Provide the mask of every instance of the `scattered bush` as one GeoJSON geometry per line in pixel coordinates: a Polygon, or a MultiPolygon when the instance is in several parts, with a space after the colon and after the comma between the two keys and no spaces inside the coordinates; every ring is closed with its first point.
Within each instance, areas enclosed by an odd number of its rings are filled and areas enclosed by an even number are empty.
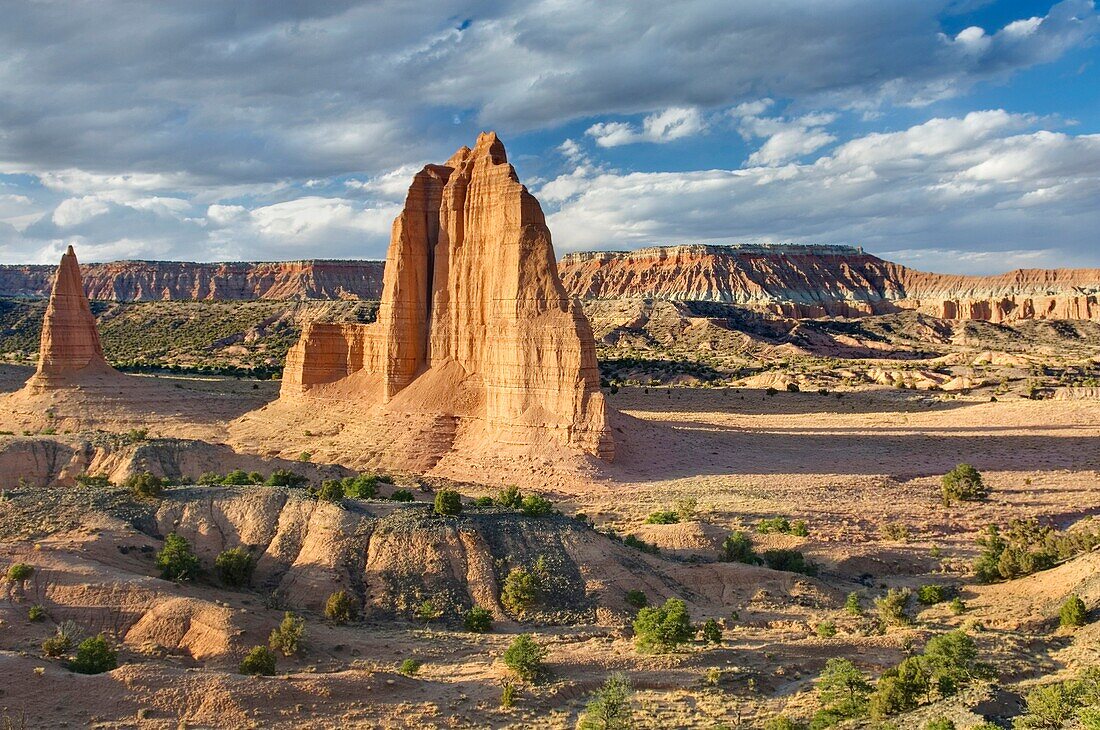
{"type": "Polygon", "coordinates": [[[815,631],[819,638],[831,638],[836,636],[837,630],[835,623],[832,621],[822,621],[817,624],[815,631]]]}
{"type": "Polygon", "coordinates": [[[500,704],[502,708],[508,709],[514,706],[518,691],[515,684],[506,681],[502,685],[500,704]]]}
{"type": "Polygon", "coordinates": [[[917,657],[911,657],[902,661],[897,667],[887,670],[880,678],[874,693],[871,697],[870,704],[871,715],[879,719],[910,710],[917,707],[921,698],[927,695],[929,688],[928,678],[917,657]]]}
{"type": "Polygon", "coordinates": [[[247,472],[240,469],[236,469],[226,474],[221,480],[221,484],[232,486],[239,486],[251,484],[252,482],[247,472]]]}
{"type": "Polygon", "coordinates": [[[839,720],[858,717],[864,714],[867,710],[871,686],[863,674],[849,659],[833,658],[828,660],[817,681],[818,695],[822,708],[814,718],[812,727],[826,727],[839,720]]]}
{"type": "Polygon", "coordinates": [[[989,489],[984,485],[981,474],[971,465],[963,463],[958,465],[942,477],[941,490],[943,505],[949,507],[953,501],[980,501],[986,499],[989,494],[989,489]]]}
{"type": "Polygon", "coordinates": [[[369,499],[376,497],[377,489],[378,477],[374,475],[360,474],[358,476],[352,477],[345,477],[341,482],[345,496],[350,498],[369,499]]]}
{"type": "Polygon", "coordinates": [[[491,611],[479,606],[474,606],[463,616],[463,624],[467,631],[478,633],[485,633],[491,631],[493,622],[493,617],[491,611]]]}
{"type": "Polygon", "coordinates": [[[884,522],[878,526],[883,539],[901,542],[907,542],[911,535],[909,527],[899,522],[884,522]]]}
{"type": "Polygon", "coordinates": [[[268,478],[265,483],[267,486],[284,487],[300,487],[308,483],[308,479],[301,475],[286,469],[276,469],[268,478]]]}
{"type": "Polygon", "coordinates": [[[106,475],[91,475],[86,473],[82,473],[75,478],[76,483],[84,487],[103,488],[110,488],[114,486],[106,475]]]}
{"type": "Polygon", "coordinates": [[[149,472],[145,472],[138,474],[133,474],[125,479],[122,484],[124,488],[128,489],[136,496],[144,498],[157,498],[162,494],[164,487],[163,480],[159,477],[149,472]]]}
{"type": "Polygon", "coordinates": [[[944,718],[932,720],[925,724],[924,730],[957,730],[956,725],[952,720],[944,718]]]}
{"type": "Polygon", "coordinates": [[[312,460],[312,453],[308,451],[302,451],[297,458],[298,462],[308,463],[312,460]]]}
{"type": "Polygon", "coordinates": [[[931,606],[947,601],[948,591],[944,586],[935,584],[926,584],[919,588],[917,594],[917,599],[921,604],[931,606]]]}
{"type": "Polygon", "coordinates": [[[32,622],[36,622],[44,620],[46,617],[46,612],[43,606],[37,604],[33,604],[28,609],[28,620],[32,622]]]}
{"type": "Polygon", "coordinates": [[[886,624],[903,626],[912,624],[912,618],[908,612],[908,607],[913,592],[907,588],[889,589],[885,596],[875,599],[875,604],[881,618],[886,624]]]}
{"type": "Polygon", "coordinates": [[[679,514],[672,510],[660,510],[652,513],[645,518],[645,524],[675,524],[680,522],[679,514]]]}
{"type": "Polygon", "coordinates": [[[628,605],[638,609],[646,607],[648,604],[648,600],[646,595],[642,590],[632,589],[626,593],[625,600],[628,605]]]}
{"type": "Polygon", "coordinates": [[[634,727],[633,712],[631,705],[633,690],[631,683],[625,674],[615,673],[608,678],[600,689],[596,691],[588,702],[577,726],[578,730],[627,730],[634,727]]]}
{"type": "Polygon", "coordinates": [[[473,503],[475,507],[484,508],[494,507],[495,502],[492,497],[487,496],[483,496],[475,499],[473,503]]]}
{"type": "Polygon", "coordinates": [[[530,494],[523,498],[520,510],[524,515],[532,517],[539,517],[549,515],[553,513],[553,503],[549,500],[537,494],[530,494]]]}
{"type": "Polygon", "coordinates": [[[691,641],[695,632],[692,626],[684,601],[679,599],[669,598],[662,607],[648,607],[640,609],[633,623],[633,629],[635,633],[635,643],[638,650],[645,652],[664,652],[674,650],[677,646],[691,641]]]}
{"type": "Polygon", "coordinates": [[[417,619],[426,623],[437,620],[443,616],[443,610],[430,600],[425,600],[416,606],[414,611],[414,615],[417,619]]]}
{"type": "Polygon", "coordinates": [[[1100,544],[1100,533],[1083,530],[1060,532],[1033,519],[1024,520],[1016,519],[1011,521],[1004,533],[995,525],[988,525],[977,540],[981,551],[973,566],[979,581],[987,582],[1020,577],[1052,567],[1059,561],[1089,550],[1100,544]]]}
{"type": "Polygon", "coordinates": [[[1093,730],[1100,727],[1100,667],[1091,667],[1083,671],[1077,678],[1036,688],[1030,691],[1026,697],[1026,712],[1014,721],[1014,730],[1037,730],[1050,728],[1079,727],[1083,730],[1093,730]]]}
{"type": "Polygon", "coordinates": [[[859,595],[855,592],[851,592],[847,596],[845,604],[845,609],[848,614],[856,616],[860,616],[864,614],[859,595]]]}
{"type": "Polygon", "coordinates": [[[699,501],[693,497],[683,497],[675,501],[675,511],[681,522],[689,521],[694,519],[699,501]]]}
{"type": "Polygon", "coordinates": [[[539,580],[535,575],[525,569],[516,567],[512,569],[507,575],[502,588],[500,600],[505,609],[514,616],[521,617],[537,603],[539,595],[539,580]]]}
{"type": "Polygon", "coordinates": [[[764,730],[800,730],[801,726],[785,716],[781,715],[770,718],[764,725],[764,730]]]}
{"type": "Polygon", "coordinates": [[[1059,621],[1061,627],[1077,627],[1084,626],[1087,622],[1087,609],[1082,599],[1075,594],[1069,596],[1062,605],[1059,612],[1059,621]]]}
{"type": "Polygon", "coordinates": [[[271,676],[275,674],[276,666],[276,656],[268,647],[260,646],[254,646],[242,660],[239,665],[239,672],[244,675],[256,675],[271,676]]]}
{"type": "Polygon", "coordinates": [[[522,494],[517,486],[511,485],[503,489],[499,494],[496,502],[502,507],[515,509],[519,509],[522,505],[522,494]]]}
{"type": "Polygon", "coordinates": [[[723,633],[721,627],[715,619],[709,618],[703,623],[701,631],[703,641],[708,644],[720,645],[722,641],[723,633]]]}
{"type": "Polygon", "coordinates": [[[278,627],[272,630],[269,636],[269,646],[272,651],[277,651],[288,657],[295,655],[299,652],[305,633],[305,619],[291,612],[287,611],[278,627]]]}
{"type": "Polygon", "coordinates": [[[790,532],[791,535],[802,537],[807,537],[809,534],[808,525],[805,520],[797,520],[791,523],[790,532]]]}
{"type": "Polygon", "coordinates": [[[321,500],[335,503],[341,501],[345,495],[344,484],[339,480],[335,479],[323,480],[320,489],[317,493],[317,497],[321,500]]]}
{"type": "Polygon", "coordinates": [[[960,597],[956,596],[950,602],[949,606],[953,614],[960,615],[964,613],[967,609],[965,603],[960,597]]]}
{"type": "Polygon", "coordinates": [[[781,533],[789,533],[791,529],[790,521],[787,517],[777,516],[776,517],[764,518],[759,521],[756,529],[760,534],[781,533]]]}
{"type": "Polygon", "coordinates": [[[178,581],[188,580],[197,576],[202,570],[198,559],[193,552],[189,543],[186,539],[175,533],[170,533],[165,540],[164,546],[156,557],[156,567],[160,569],[162,577],[167,580],[178,581]]]}
{"type": "Polygon", "coordinates": [[[896,667],[884,672],[871,699],[871,712],[874,717],[880,718],[914,709],[923,700],[931,699],[933,692],[942,697],[953,696],[976,680],[990,678],[992,674],[989,668],[979,663],[977,649],[973,639],[960,629],[932,638],[926,645],[923,654],[906,658],[896,667]]]}
{"type": "Polygon", "coordinates": [[[815,576],[818,572],[818,566],[805,558],[801,552],[793,549],[771,549],[763,552],[761,556],[764,562],[769,568],[782,571],[799,573],[809,576],[815,576]]]}
{"type": "Polygon", "coordinates": [[[659,549],[657,545],[645,541],[632,534],[623,538],[623,544],[650,554],[659,554],[659,549]]]}
{"type": "Polygon", "coordinates": [[[22,582],[30,578],[34,572],[34,568],[28,564],[20,562],[12,564],[7,571],[7,577],[10,582],[22,582]]]}
{"type": "Polygon", "coordinates": [[[722,545],[721,559],[726,562],[738,562],[748,564],[758,564],[760,560],[753,548],[753,543],[750,537],[743,532],[737,531],[727,536],[722,545]]]}
{"type": "Polygon", "coordinates": [[[401,674],[408,676],[412,676],[418,673],[422,665],[420,661],[413,658],[407,658],[400,663],[398,670],[401,674]]]}
{"type": "Polygon", "coordinates": [[[227,586],[235,588],[245,587],[249,584],[254,568],[254,559],[250,552],[242,547],[236,547],[222,552],[216,557],[214,567],[220,581],[227,586]]]}
{"type": "Polygon", "coordinates": [[[534,681],[544,672],[543,662],[547,653],[545,649],[537,644],[529,634],[519,634],[511,643],[503,656],[504,663],[510,669],[521,679],[527,681],[534,681]]]}
{"type": "Polygon", "coordinates": [[[324,612],[326,618],[338,624],[344,624],[356,619],[358,614],[357,609],[350,595],[344,590],[339,590],[332,593],[326,601],[324,612]]]}
{"type": "Polygon", "coordinates": [[[77,637],[75,625],[70,622],[64,622],[56,628],[55,633],[43,641],[42,646],[42,651],[45,656],[53,658],[61,657],[69,651],[73,646],[77,637]]]}
{"type": "Polygon", "coordinates": [[[396,502],[412,502],[414,499],[412,492],[406,489],[397,489],[392,492],[390,499],[396,502]]]}
{"type": "Polygon", "coordinates": [[[102,633],[94,637],[87,638],[79,644],[75,657],[70,666],[71,671],[82,674],[98,674],[113,670],[118,666],[116,652],[102,633]]]}
{"type": "Polygon", "coordinates": [[[436,493],[434,501],[434,513],[446,516],[456,516],[460,514],[462,510],[461,496],[457,491],[446,489],[441,489],[436,493]]]}

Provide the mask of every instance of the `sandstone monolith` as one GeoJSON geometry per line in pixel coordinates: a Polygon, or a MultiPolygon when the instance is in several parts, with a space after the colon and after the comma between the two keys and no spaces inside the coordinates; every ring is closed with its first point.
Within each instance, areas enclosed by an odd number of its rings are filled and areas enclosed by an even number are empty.
{"type": "Polygon", "coordinates": [[[83,288],[79,264],[73,249],[70,245],[62,258],[55,277],[47,309],[43,321],[37,370],[27,385],[37,389],[59,388],[87,378],[117,373],[104,359],[95,319],[83,288]]]}
{"type": "Polygon", "coordinates": [[[288,355],[281,397],[371,400],[392,412],[427,413],[456,417],[465,428],[481,428],[492,441],[513,444],[565,443],[606,459],[614,456],[605,402],[601,392],[593,338],[588,320],[567,294],[558,274],[549,230],[538,202],[521,184],[496,133],[484,133],[473,148],[462,147],[445,165],[429,165],[414,177],[403,210],[394,222],[377,321],[369,325],[310,323],[288,355]]]}

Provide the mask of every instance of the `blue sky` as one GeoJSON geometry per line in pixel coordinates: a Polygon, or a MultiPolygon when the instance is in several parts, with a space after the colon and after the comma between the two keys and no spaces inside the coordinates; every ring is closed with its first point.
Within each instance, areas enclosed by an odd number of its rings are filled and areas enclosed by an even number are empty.
{"type": "Polygon", "coordinates": [[[425,162],[441,161],[484,129],[498,130],[521,177],[546,209],[557,250],[622,249],[665,243],[749,241],[847,243],[926,270],[983,273],[1019,267],[1100,266],[1100,17],[1093,1],[1017,2],[978,0],[686,0],[676,3],[643,0],[407,3],[394,1],[133,3],[102,0],[94,3],[3,3],[0,62],[0,262],[53,262],[71,242],[85,261],[127,258],[210,260],[384,257],[391,225],[413,172],[425,162]]]}

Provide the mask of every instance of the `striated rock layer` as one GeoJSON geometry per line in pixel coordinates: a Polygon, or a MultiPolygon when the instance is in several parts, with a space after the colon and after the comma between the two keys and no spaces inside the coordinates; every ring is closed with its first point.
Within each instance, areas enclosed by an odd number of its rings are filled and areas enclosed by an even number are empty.
{"type": "MultiPolygon", "coordinates": [[[[309,260],[285,262],[234,262],[204,263],[161,261],[124,261],[86,265],[83,274],[85,292],[90,299],[117,301],[295,299],[377,299],[381,296],[383,263],[378,261],[309,260]]],[[[0,265],[0,296],[43,297],[49,294],[53,272],[53,267],[34,265],[0,265]]]]}
{"type": "Polygon", "coordinates": [[[856,316],[893,313],[907,308],[947,319],[969,319],[1004,322],[1026,319],[1100,319],[1100,269],[1019,270],[996,276],[964,276],[920,272],[864,253],[861,249],[843,246],[713,245],[687,245],[641,249],[630,252],[602,252],[566,254],[558,265],[565,287],[572,295],[586,299],[644,298],[725,302],[792,317],[856,316]]]}
{"type": "Polygon", "coordinates": [[[501,143],[494,133],[481,134],[473,150],[464,147],[443,165],[428,165],[414,177],[403,211],[394,222],[377,322],[367,325],[315,323],[305,326],[301,339],[288,354],[281,398],[359,399],[383,404],[390,413],[430,414],[458,419],[465,428],[479,427],[495,443],[534,445],[549,441],[570,445],[606,459],[613,455],[605,403],[601,393],[592,332],[586,319],[567,294],[558,275],[549,231],[537,200],[520,184],[501,143]]]}
{"type": "Polygon", "coordinates": [[[89,378],[117,374],[105,361],[95,321],[82,285],[80,268],[71,245],[62,258],[55,277],[42,328],[39,358],[36,372],[26,386],[33,391],[60,387],[89,378]]]}

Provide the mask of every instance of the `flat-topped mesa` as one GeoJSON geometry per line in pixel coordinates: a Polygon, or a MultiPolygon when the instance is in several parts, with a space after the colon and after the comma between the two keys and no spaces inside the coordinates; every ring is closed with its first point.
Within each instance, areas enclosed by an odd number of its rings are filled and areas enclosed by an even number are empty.
{"type": "Polygon", "coordinates": [[[613,455],[605,401],[600,391],[594,341],[588,321],[566,292],[557,270],[549,229],[537,200],[521,185],[498,137],[492,132],[480,135],[473,149],[462,147],[445,165],[429,165],[414,177],[403,211],[394,222],[377,322],[371,325],[309,324],[288,357],[282,392],[284,397],[313,396],[374,398],[392,411],[426,413],[456,417],[467,426],[481,428],[496,442],[531,446],[547,441],[562,442],[607,459],[613,455]]]}
{"type": "Polygon", "coordinates": [[[88,376],[97,376],[116,372],[105,361],[97,329],[96,322],[83,287],[79,265],[73,249],[70,245],[59,264],[42,327],[40,349],[37,369],[29,384],[38,388],[60,387],[88,376]]]}

